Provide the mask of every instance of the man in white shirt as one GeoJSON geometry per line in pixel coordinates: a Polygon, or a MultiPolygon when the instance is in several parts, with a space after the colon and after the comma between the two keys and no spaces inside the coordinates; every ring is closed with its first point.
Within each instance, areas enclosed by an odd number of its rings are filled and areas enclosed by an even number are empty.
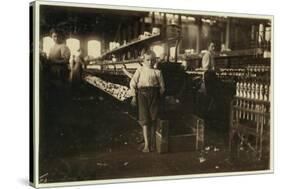
{"type": "Polygon", "coordinates": [[[208,48],[208,49],[204,55],[202,59],[202,68],[205,70],[214,70],[215,68],[214,54],[215,46],[213,42],[210,42],[208,48]]]}
{"type": "Polygon", "coordinates": [[[215,69],[215,63],[214,54],[215,46],[214,42],[210,42],[208,48],[207,52],[204,55],[202,59],[202,67],[204,70],[203,82],[204,90],[205,94],[203,99],[201,100],[203,103],[203,115],[205,118],[206,122],[208,121],[212,121],[217,108],[218,108],[219,96],[219,90],[220,90],[219,86],[219,82],[215,69]]]}

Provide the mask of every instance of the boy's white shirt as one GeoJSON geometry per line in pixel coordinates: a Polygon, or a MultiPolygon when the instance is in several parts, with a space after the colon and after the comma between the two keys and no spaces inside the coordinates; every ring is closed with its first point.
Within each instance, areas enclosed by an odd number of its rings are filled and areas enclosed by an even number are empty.
{"type": "Polygon", "coordinates": [[[149,68],[145,66],[142,66],[137,69],[131,80],[130,85],[132,96],[135,96],[137,87],[138,88],[145,87],[160,87],[160,91],[161,95],[164,91],[165,89],[164,80],[161,71],[157,69],[149,68]]]}

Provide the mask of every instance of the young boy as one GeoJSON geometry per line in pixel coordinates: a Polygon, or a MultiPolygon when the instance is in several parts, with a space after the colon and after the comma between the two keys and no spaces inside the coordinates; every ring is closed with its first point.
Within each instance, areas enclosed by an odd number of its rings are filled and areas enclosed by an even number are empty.
{"type": "Polygon", "coordinates": [[[136,97],[138,100],[139,124],[142,126],[144,139],[144,145],[143,152],[150,152],[149,145],[154,145],[155,140],[155,123],[157,118],[159,105],[160,96],[164,93],[165,89],[163,77],[161,71],[153,68],[153,66],[156,60],[156,56],[154,52],[148,49],[148,50],[144,51],[143,60],[143,66],[137,69],[132,78],[130,82],[130,87],[133,95],[132,104],[136,104],[136,97]],[[149,133],[148,128],[151,128],[150,137],[151,141],[149,143],[148,137],[149,133]]]}

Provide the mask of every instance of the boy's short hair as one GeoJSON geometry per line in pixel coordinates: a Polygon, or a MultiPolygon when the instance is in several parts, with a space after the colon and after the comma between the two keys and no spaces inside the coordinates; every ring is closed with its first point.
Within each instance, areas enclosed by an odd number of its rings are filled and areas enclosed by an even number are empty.
{"type": "Polygon", "coordinates": [[[156,59],[156,53],[152,50],[148,48],[145,48],[143,49],[141,55],[142,53],[142,57],[144,57],[144,55],[150,55],[152,59],[156,59]]]}

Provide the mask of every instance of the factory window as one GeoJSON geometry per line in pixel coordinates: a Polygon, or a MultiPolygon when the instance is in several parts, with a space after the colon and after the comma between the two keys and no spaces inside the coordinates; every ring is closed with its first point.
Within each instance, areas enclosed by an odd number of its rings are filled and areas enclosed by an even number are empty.
{"type": "Polygon", "coordinates": [[[179,16],[174,14],[166,14],[167,24],[178,24],[178,20],[179,16]]]}
{"type": "Polygon", "coordinates": [[[71,51],[71,55],[75,54],[80,47],[80,41],[78,39],[72,38],[70,38],[66,40],[66,44],[70,50],[71,51]]]}
{"type": "Polygon", "coordinates": [[[101,54],[101,42],[96,40],[92,40],[88,42],[88,55],[93,57],[94,58],[99,57],[101,54]]]}
{"type": "Polygon", "coordinates": [[[170,56],[172,59],[175,58],[175,54],[176,50],[175,52],[176,48],[175,47],[171,47],[170,50],[170,56]]]}
{"type": "MultiPolygon", "coordinates": [[[[72,54],[77,51],[80,47],[80,41],[77,39],[71,38],[66,40],[66,44],[69,48],[71,52],[71,54],[72,54]]],[[[54,45],[54,42],[52,38],[48,36],[43,38],[43,52],[45,52],[48,56],[51,47],[54,45]]]]}
{"type": "Polygon", "coordinates": [[[53,46],[54,42],[52,38],[48,36],[46,37],[44,37],[43,40],[43,52],[45,52],[48,56],[51,47],[53,46]]]}
{"type": "Polygon", "coordinates": [[[156,55],[156,57],[160,57],[164,52],[164,50],[163,46],[159,45],[156,45],[152,47],[152,48],[156,55]]]}

